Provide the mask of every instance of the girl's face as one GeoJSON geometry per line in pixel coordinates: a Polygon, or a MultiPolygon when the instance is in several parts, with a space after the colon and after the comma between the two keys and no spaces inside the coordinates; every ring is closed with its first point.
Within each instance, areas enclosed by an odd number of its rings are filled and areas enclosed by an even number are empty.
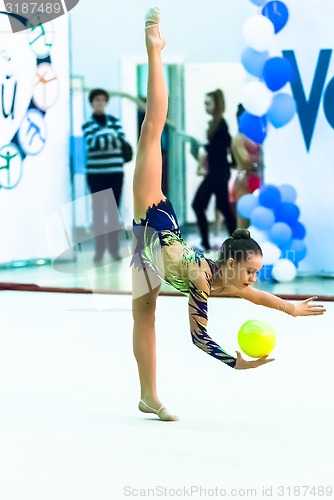
{"type": "Polygon", "coordinates": [[[256,282],[257,278],[257,272],[262,268],[263,264],[263,257],[260,255],[252,254],[248,254],[247,260],[239,263],[237,263],[234,261],[230,264],[231,280],[234,286],[240,289],[244,289],[256,282]]]}
{"type": "Polygon", "coordinates": [[[204,104],[206,112],[210,115],[213,115],[215,110],[215,104],[213,99],[209,96],[205,96],[205,99],[204,104]]]}

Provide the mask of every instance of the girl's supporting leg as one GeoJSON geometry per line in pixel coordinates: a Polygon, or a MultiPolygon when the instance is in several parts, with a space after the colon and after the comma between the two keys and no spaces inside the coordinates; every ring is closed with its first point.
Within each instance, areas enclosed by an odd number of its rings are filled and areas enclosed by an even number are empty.
{"type": "Polygon", "coordinates": [[[165,44],[164,40],[161,38],[159,26],[159,11],[156,9],[150,9],[146,18],[146,27],[145,31],[147,52],[148,56],[148,89],[146,111],[145,117],[142,126],[139,141],[133,183],[134,205],[134,217],[136,221],[140,218],[145,218],[147,208],[154,203],[157,204],[161,199],[165,199],[161,189],[162,171],[161,136],[167,115],[168,105],[168,96],[161,57],[161,52],[165,44]]]}

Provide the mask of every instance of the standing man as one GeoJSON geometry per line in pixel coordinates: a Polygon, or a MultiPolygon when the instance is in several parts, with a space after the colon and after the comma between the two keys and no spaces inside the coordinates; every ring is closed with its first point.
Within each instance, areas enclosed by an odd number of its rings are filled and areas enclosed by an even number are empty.
{"type": "Polygon", "coordinates": [[[93,109],[93,113],[90,118],[82,127],[83,133],[86,140],[86,157],[87,183],[92,194],[93,224],[95,239],[95,250],[94,263],[102,262],[103,255],[107,247],[114,260],[120,260],[118,238],[121,227],[118,211],[121,197],[124,173],[124,160],[122,146],[125,139],[119,119],[104,112],[109,100],[109,93],[102,89],[94,89],[89,94],[89,101],[93,109]],[[110,193],[109,188],[113,190],[114,200],[110,193]],[[114,198],[116,202],[115,207],[114,198]]]}

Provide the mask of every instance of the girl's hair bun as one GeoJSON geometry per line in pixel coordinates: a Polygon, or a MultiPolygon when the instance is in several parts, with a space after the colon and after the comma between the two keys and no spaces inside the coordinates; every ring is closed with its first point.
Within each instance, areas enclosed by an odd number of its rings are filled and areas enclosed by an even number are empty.
{"type": "Polygon", "coordinates": [[[240,229],[237,229],[233,232],[232,237],[235,240],[245,239],[249,239],[250,237],[250,233],[247,229],[243,229],[239,228],[240,229]]]}

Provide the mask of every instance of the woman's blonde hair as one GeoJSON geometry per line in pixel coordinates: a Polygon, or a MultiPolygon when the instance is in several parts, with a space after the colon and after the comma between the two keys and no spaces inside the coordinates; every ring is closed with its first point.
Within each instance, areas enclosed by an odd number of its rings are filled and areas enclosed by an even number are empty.
{"type": "Polygon", "coordinates": [[[220,89],[216,89],[215,91],[209,92],[205,96],[212,98],[214,105],[214,110],[212,118],[209,123],[207,134],[208,139],[210,139],[216,130],[222,117],[225,112],[225,99],[223,91],[220,89]]]}

